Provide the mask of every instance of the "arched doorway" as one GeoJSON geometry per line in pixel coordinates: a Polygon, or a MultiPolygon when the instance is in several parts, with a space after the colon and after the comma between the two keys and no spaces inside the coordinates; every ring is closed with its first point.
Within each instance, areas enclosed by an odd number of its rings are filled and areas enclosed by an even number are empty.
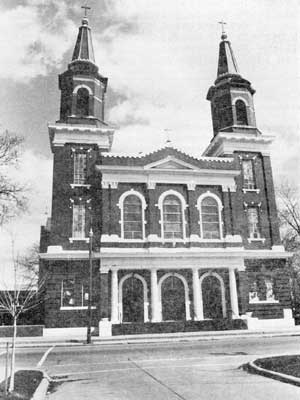
{"type": "Polygon", "coordinates": [[[161,294],[162,314],[162,318],[164,321],[185,320],[186,318],[186,296],[184,284],[182,280],[177,276],[172,274],[163,279],[161,283],[161,294]]]}
{"type": "Polygon", "coordinates": [[[215,274],[210,274],[205,276],[201,279],[202,283],[201,284],[203,304],[203,313],[204,319],[216,319],[223,318],[226,316],[224,288],[221,286],[223,282],[220,277],[215,274]]]}
{"type": "Polygon", "coordinates": [[[142,281],[135,276],[131,275],[124,280],[122,284],[122,322],[144,322],[144,286],[142,281]]]}

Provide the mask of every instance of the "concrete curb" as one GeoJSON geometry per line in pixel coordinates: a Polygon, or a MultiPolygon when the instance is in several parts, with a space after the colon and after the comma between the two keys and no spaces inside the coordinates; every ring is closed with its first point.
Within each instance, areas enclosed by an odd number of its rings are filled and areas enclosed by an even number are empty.
{"type": "Polygon", "coordinates": [[[261,359],[257,359],[247,364],[246,365],[249,371],[266,377],[281,381],[282,382],[292,384],[298,386],[300,386],[300,378],[299,378],[289,375],[277,372],[265,369],[256,365],[255,362],[261,359]]]}
{"type": "MultiPolygon", "coordinates": [[[[300,336],[300,330],[279,331],[241,331],[225,331],[188,332],[180,333],[158,334],[132,335],[123,335],[103,338],[97,337],[92,337],[92,345],[100,345],[104,346],[136,344],[151,343],[168,343],[196,341],[223,340],[222,339],[257,337],[279,337],[300,336]]],[[[17,348],[47,347],[55,345],[57,347],[65,347],[82,346],[86,344],[86,339],[82,337],[74,338],[60,337],[32,339],[28,337],[17,341],[17,348]]],[[[0,340],[0,349],[5,348],[7,340],[0,340]]]]}
{"type": "Polygon", "coordinates": [[[51,379],[50,378],[44,371],[40,371],[43,373],[43,377],[39,385],[31,398],[31,400],[44,400],[46,396],[47,392],[50,382],[51,379]]]}

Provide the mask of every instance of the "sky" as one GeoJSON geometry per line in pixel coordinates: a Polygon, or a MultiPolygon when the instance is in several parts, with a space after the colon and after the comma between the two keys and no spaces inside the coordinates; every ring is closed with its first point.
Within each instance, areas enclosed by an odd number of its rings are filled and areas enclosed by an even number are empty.
{"type": "MultiPolygon", "coordinates": [[[[90,0],[89,23],[91,27],[96,60],[100,73],[109,78],[105,119],[117,127],[113,148],[115,152],[146,152],[162,146],[168,138],[177,147],[195,156],[200,156],[212,138],[212,128],[210,105],[206,98],[207,91],[216,78],[219,40],[221,33],[220,20],[227,21],[226,30],[234,51],[242,76],[250,81],[256,90],[254,101],[258,128],[264,133],[275,136],[272,161],[275,182],[287,179],[296,183],[300,172],[299,153],[299,59],[299,2],[295,0],[107,0],[90,0]]],[[[8,277],[11,270],[11,236],[15,238],[16,251],[21,253],[30,245],[39,240],[40,225],[44,224],[51,207],[52,154],[50,150],[47,125],[58,120],[60,94],[58,88],[58,74],[64,71],[70,61],[83,11],[80,7],[85,1],[71,0],[1,0],[0,7],[0,127],[25,137],[24,151],[17,174],[19,179],[29,187],[29,211],[0,232],[0,270],[8,277]]]]}

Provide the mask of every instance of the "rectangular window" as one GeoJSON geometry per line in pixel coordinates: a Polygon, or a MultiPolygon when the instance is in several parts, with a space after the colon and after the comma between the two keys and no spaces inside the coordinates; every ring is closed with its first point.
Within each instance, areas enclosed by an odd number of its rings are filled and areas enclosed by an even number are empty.
{"type": "Polygon", "coordinates": [[[249,237],[253,239],[258,238],[260,238],[261,234],[260,236],[259,218],[258,211],[257,207],[248,207],[247,210],[248,227],[249,231],[249,237]]]}
{"type": "Polygon", "coordinates": [[[61,307],[74,307],[76,306],[75,295],[75,281],[74,277],[69,279],[65,279],[62,281],[61,294],[61,307]]]}
{"type": "Polygon", "coordinates": [[[242,161],[243,179],[243,187],[246,189],[255,189],[255,185],[253,160],[244,160],[242,161]]]}
{"type": "Polygon", "coordinates": [[[85,238],[85,206],[81,204],[77,205],[73,205],[73,218],[72,233],[72,237],[75,238],[85,238]]]}
{"type": "Polygon", "coordinates": [[[87,158],[85,153],[75,153],[74,156],[74,180],[73,184],[85,184],[86,182],[86,170],[87,172],[86,166],[87,162],[87,158]]]}
{"type": "Polygon", "coordinates": [[[74,276],[71,278],[62,280],[61,289],[61,307],[87,307],[89,298],[89,289],[87,284],[83,284],[77,281],[76,283],[74,276]]]}

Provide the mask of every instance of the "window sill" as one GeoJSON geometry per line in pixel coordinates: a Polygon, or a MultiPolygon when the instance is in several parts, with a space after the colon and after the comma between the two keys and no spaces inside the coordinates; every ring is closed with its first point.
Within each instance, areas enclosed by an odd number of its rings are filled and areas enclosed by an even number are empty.
{"type": "MultiPolygon", "coordinates": [[[[67,306],[63,307],[60,307],[60,310],[64,311],[79,310],[87,310],[88,308],[88,306],[67,306]]],[[[96,306],[92,306],[91,309],[96,309],[96,306]]]]}
{"type": "Polygon", "coordinates": [[[264,243],[266,239],[264,238],[248,238],[247,241],[248,239],[248,243],[255,242],[260,242],[264,243]]]}
{"type": "Polygon", "coordinates": [[[260,193],[260,189],[252,189],[242,188],[243,193],[250,192],[254,192],[258,194],[260,193]]]}
{"type": "Polygon", "coordinates": [[[89,184],[73,184],[75,183],[71,184],[70,185],[73,190],[75,187],[81,187],[85,188],[90,189],[91,185],[89,184]]]}
{"type": "Polygon", "coordinates": [[[81,238],[71,237],[70,239],[69,237],[69,242],[72,243],[75,241],[82,241],[88,243],[89,243],[89,238],[87,237],[83,238],[85,237],[81,238]]]}
{"type": "Polygon", "coordinates": [[[275,300],[276,299],[272,300],[249,300],[249,304],[279,304],[279,300],[275,300]]]}

